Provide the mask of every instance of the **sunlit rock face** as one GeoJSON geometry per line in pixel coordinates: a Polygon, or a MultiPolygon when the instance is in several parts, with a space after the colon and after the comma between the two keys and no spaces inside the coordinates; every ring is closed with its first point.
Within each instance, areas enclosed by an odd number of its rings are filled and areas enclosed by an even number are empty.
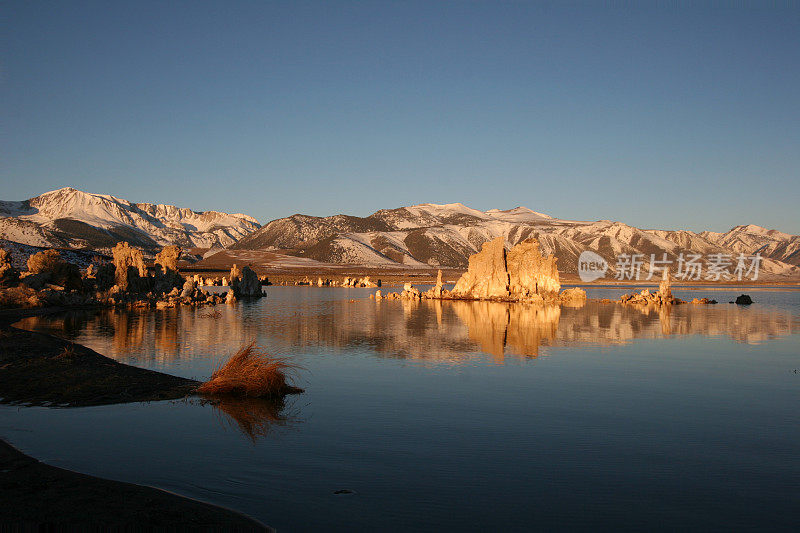
{"type": "MultiPolygon", "coordinates": [[[[428,290],[425,295],[428,298],[438,299],[442,297],[444,290],[443,286],[442,273],[441,269],[438,269],[437,280],[435,286],[428,290]]],[[[380,293],[380,291],[377,292],[380,293]]],[[[377,299],[377,293],[376,296],[377,299]]]]}
{"type": "Polygon", "coordinates": [[[585,304],[587,300],[587,296],[586,291],[578,287],[575,287],[566,289],[560,293],[559,298],[562,305],[575,307],[579,307],[585,304]]]}
{"type": "Polygon", "coordinates": [[[147,273],[143,258],[142,251],[132,247],[126,242],[119,242],[113,249],[113,263],[115,267],[115,283],[120,289],[125,290],[128,288],[128,282],[132,276],[146,277],[147,273]]]}
{"type": "Polygon", "coordinates": [[[526,239],[506,253],[503,237],[484,243],[482,251],[470,257],[468,271],[458,281],[451,294],[453,298],[480,299],[523,300],[541,302],[556,299],[561,286],[555,256],[543,256],[537,239],[526,239]]]}
{"type": "Polygon", "coordinates": [[[543,256],[540,250],[539,242],[535,239],[527,239],[512,248],[507,255],[507,267],[509,275],[509,291],[512,296],[523,297],[538,294],[544,298],[556,296],[560,289],[559,273],[556,264],[556,259],[553,255],[543,256]]]}
{"type": "Polygon", "coordinates": [[[509,279],[506,264],[506,253],[504,245],[504,239],[500,237],[483,244],[481,252],[473,255],[469,258],[469,271],[460,277],[452,292],[453,296],[458,297],[478,299],[505,298],[509,295],[508,287],[509,279]]]}
{"type": "Polygon", "coordinates": [[[659,286],[659,290],[658,293],[664,301],[671,301],[672,299],[670,274],[668,269],[664,269],[663,276],[659,286]]]}

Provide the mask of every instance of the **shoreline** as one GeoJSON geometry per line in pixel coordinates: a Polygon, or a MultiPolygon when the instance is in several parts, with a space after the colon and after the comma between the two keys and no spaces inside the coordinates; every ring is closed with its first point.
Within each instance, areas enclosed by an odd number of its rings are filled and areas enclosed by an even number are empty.
{"type": "MultiPolygon", "coordinates": [[[[266,276],[270,282],[270,286],[292,286],[307,279],[313,282],[320,278],[340,281],[347,277],[360,277],[368,276],[374,281],[381,280],[384,287],[401,286],[407,282],[418,284],[432,284],[436,282],[438,268],[428,269],[409,269],[404,271],[399,269],[357,268],[343,268],[337,271],[308,269],[286,270],[263,268],[256,265],[252,267],[259,276],[266,276]]],[[[698,280],[694,281],[681,281],[672,279],[672,287],[691,287],[706,288],[717,287],[721,289],[736,287],[763,288],[800,289],[800,279],[771,280],[713,281],[698,280]]],[[[561,275],[560,283],[564,286],[576,286],[584,288],[629,288],[658,286],[659,280],[623,281],[612,279],[584,282],[576,275],[561,275]]],[[[199,268],[195,269],[190,266],[181,266],[180,274],[190,277],[197,273],[205,277],[223,278],[229,276],[229,270],[212,268],[199,268]]],[[[442,268],[444,283],[454,284],[466,270],[462,269],[442,268]]],[[[264,290],[269,290],[267,285],[264,290]]]]}
{"type": "Polygon", "coordinates": [[[79,344],[70,342],[51,335],[23,330],[10,325],[9,319],[15,322],[26,316],[38,316],[64,310],[47,309],[37,313],[32,313],[4,314],[0,324],[0,403],[30,406],[80,407],[85,406],[178,399],[191,395],[200,383],[196,381],[128,365],[115,361],[79,344]]]}
{"type": "Polygon", "coordinates": [[[170,529],[179,531],[201,529],[220,531],[253,531],[263,532],[275,530],[254,519],[233,510],[152,487],[105,479],[45,464],[22,452],[0,436],[0,490],[3,494],[4,504],[0,509],[0,524],[5,528],[22,531],[47,528],[75,530],[85,528],[122,530],[146,528],[170,529]]]}
{"type": "MultiPolygon", "coordinates": [[[[199,528],[226,531],[274,531],[267,526],[236,511],[151,487],[104,479],[44,464],[18,450],[0,435],[0,488],[5,500],[0,513],[0,526],[13,526],[25,530],[44,527],[137,529],[141,527],[182,530],[199,528]]],[[[9,309],[0,312],[0,404],[24,406],[42,406],[64,408],[179,399],[194,395],[199,382],[117,362],[81,345],[50,335],[15,328],[11,324],[28,316],[41,316],[68,310],[64,308],[9,309]]]]}

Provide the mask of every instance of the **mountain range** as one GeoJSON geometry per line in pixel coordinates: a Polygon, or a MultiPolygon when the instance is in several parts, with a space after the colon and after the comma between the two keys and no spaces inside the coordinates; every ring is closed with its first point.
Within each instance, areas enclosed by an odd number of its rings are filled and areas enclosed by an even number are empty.
{"type": "Polygon", "coordinates": [[[156,248],[170,244],[176,244],[185,247],[228,247],[261,226],[255,218],[241,214],[230,214],[213,211],[198,212],[169,205],[131,202],[109,195],[87,193],[71,188],[61,188],[24,201],[0,201],[0,238],[35,246],[66,248],[108,248],[122,240],[143,248],[156,248]]]}
{"type": "Polygon", "coordinates": [[[577,273],[578,259],[583,251],[590,250],[602,256],[613,269],[619,254],[642,254],[649,260],[652,254],[675,261],[680,254],[728,254],[732,256],[762,254],[761,272],[769,275],[800,277],[800,237],[752,225],[738,226],[724,233],[640,229],[620,222],[605,220],[590,222],[558,219],[523,207],[507,210],[478,211],[458,203],[444,205],[425,204],[378,211],[365,218],[342,215],[323,217],[296,215],[272,221],[232,245],[233,250],[275,250],[324,262],[359,264],[390,267],[400,264],[412,267],[436,266],[465,269],[470,255],[478,251],[483,242],[502,236],[510,247],[532,236],[538,239],[544,252],[557,255],[559,271],[577,273]]]}
{"type": "Polygon", "coordinates": [[[641,229],[616,221],[577,221],[560,219],[522,207],[506,210],[479,211],[460,204],[422,204],[378,211],[367,217],[340,215],[317,217],[299,214],[274,220],[262,226],[251,216],[210,211],[199,212],[162,204],[134,203],[108,195],[91,194],[65,187],[22,202],[0,202],[0,238],[31,245],[65,248],[106,248],[123,239],[143,248],[155,248],[168,244],[201,248],[227,248],[228,254],[262,251],[329,264],[360,265],[377,268],[465,268],[469,259],[486,241],[502,236],[510,247],[531,236],[539,239],[543,252],[556,254],[560,271],[577,273],[578,258],[583,251],[591,250],[605,258],[613,270],[619,254],[642,254],[649,259],[652,254],[675,261],[679,254],[761,254],[761,272],[772,277],[800,277],[800,237],[753,225],[741,225],[723,233],[703,231],[641,229]]]}

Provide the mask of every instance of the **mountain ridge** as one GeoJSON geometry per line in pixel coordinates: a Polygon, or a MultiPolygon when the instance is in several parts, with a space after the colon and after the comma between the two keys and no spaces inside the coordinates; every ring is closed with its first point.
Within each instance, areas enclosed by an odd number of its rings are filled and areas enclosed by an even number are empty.
{"type": "Polygon", "coordinates": [[[0,238],[35,246],[106,249],[122,239],[142,248],[155,248],[169,244],[202,248],[228,248],[233,251],[262,250],[329,263],[374,267],[445,268],[464,269],[471,256],[487,241],[502,236],[509,247],[529,238],[539,238],[543,252],[555,254],[561,271],[576,273],[579,255],[588,250],[599,254],[610,264],[612,273],[619,254],[641,254],[645,258],[666,256],[674,262],[681,254],[761,254],[763,273],[784,277],[800,277],[800,237],[751,224],[738,225],[726,232],[642,229],[612,220],[588,221],[564,220],[520,206],[510,209],[477,210],[460,203],[440,204],[426,203],[377,211],[366,217],[339,214],[323,217],[298,214],[273,220],[261,227],[253,216],[212,211],[201,212],[165,204],[135,203],[109,195],[91,194],[67,187],[19,202],[0,201],[0,238]]]}
{"type": "Polygon", "coordinates": [[[229,246],[261,226],[255,218],[242,214],[231,214],[215,211],[197,211],[165,204],[135,203],[110,195],[87,193],[67,186],[24,201],[0,201],[0,238],[31,245],[70,248],[92,247],[107,248],[123,240],[144,248],[154,248],[170,244],[176,244],[187,247],[229,246]]]}
{"type": "Polygon", "coordinates": [[[539,238],[544,253],[553,253],[558,257],[560,270],[577,273],[578,258],[583,251],[590,250],[600,254],[613,267],[619,254],[641,254],[648,259],[653,254],[676,261],[680,254],[761,254],[763,272],[780,276],[800,277],[800,237],[750,224],[737,226],[726,232],[695,232],[687,230],[640,229],[618,221],[580,221],[559,219],[521,206],[513,209],[480,211],[460,204],[427,204],[380,210],[366,217],[339,215],[316,217],[298,214],[271,221],[233,245],[232,250],[271,250],[330,263],[363,264],[374,266],[392,266],[465,268],[470,255],[478,251],[483,242],[502,236],[510,247],[527,238],[539,238]]]}

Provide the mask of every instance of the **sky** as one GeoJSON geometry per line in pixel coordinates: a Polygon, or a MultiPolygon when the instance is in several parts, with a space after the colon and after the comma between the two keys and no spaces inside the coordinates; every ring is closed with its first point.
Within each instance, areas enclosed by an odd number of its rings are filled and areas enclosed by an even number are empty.
{"type": "Polygon", "coordinates": [[[377,210],[428,202],[459,202],[481,210],[522,206],[560,218],[579,220],[619,220],[639,227],[723,231],[738,224],[751,223],[800,234],[800,3],[761,4],[680,2],[680,7],[638,3],[436,2],[264,2],[60,2],[10,1],[0,11],[0,200],[22,200],[65,185],[135,201],[250,214],[263,222],[297,213],[323,216],[338,213],[365,216],[377,210]]]}

